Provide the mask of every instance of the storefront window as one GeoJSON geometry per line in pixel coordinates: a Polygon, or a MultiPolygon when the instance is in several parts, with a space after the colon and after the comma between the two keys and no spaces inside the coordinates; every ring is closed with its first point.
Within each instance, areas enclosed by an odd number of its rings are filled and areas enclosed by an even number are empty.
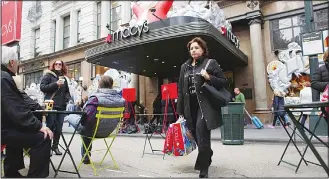
{"type": "Polygon", "coordinates": [[[97,65],[95,65],[95,69],[94,78],[97,74],[102,75],[110,68],[106,67],[97,65]]]}
{"type": "MultiPolygon", "coordinates": [[[[295,42],[301,45],[301,37],[300,35],[306,32],[306,26],[304,13],[300,15],[294,16],[286,18],[278,19],[272,21],[271,23],[272,43],[272,50],[286,49],[288,44],[292,42],[295,42]]],[[[315,30],[320,30],[327,29],[328,27],[328,9],[322,9],[324,10],[319,10],[314,12],[315,26],[315,30]]]]}
{"type": "Polygon", "coordinates": [[[24,87],[29,86],[33,83],[38,84],[40,83],[43,76],[43,71],[36,71],[38,72],[29,73],[25,74],[24,77],[24,87]]]}
{"type": "Polygon", "coordinates": [[[77,82],[79,79],[80,76],[81,78],[81,62],[78,63],[72,64],[71,64],[67,66],[68,68],[68,75],[69,79],[70,79],[74,78],[77,82]]]}

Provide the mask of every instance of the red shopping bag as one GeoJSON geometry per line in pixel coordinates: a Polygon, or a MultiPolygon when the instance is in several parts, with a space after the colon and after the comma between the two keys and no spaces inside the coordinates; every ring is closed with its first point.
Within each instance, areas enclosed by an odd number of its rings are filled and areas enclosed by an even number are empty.
{"type": "Polygon", "coordinates": [[[166,137],[164,145],[163,153],[170,155],[174,154],[173,153],[173,138],[172,125],[171,123],[166,133],[166,137]]]}
{"type": "Polygon", "coordinates": [[[185,154],[184,137],[183,139],[182,127],[181,123],[174,123],[173,125],[172,123],[173,137],[173,154],[176,156],[183,156],[185,154]]]}

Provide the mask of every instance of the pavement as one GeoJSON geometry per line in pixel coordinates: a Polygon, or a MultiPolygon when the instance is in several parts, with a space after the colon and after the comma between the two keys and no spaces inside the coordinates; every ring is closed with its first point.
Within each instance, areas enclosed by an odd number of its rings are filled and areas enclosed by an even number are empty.
{"type": "MultiPolygon", "coordinates": [[[[209,170],[209,177],[305,177],[309,178],[320,177],[327,177],[323,169],[318,166],[309,164],[307,167],[303,162],[299,170],[296,174],[295,167],[282,163],[278,167],[278,163],[286,144],[278,143],[245,142],[244,145],[223,145],[218,139],[211,142],[214,153],[212,158],[213,162],[209,170]]],[[[95,165],[98,170],[98,175],[94,176],[91,166],[83,164],[79,171],[82,177],[143,177],[147,178],[152,177],[184,177],[197,178],[199,173],[193,169],[196,157],[198,152],[194,151],[188,155],[179,157],[167,156],[163,159],[163,155],[151,155],[145,154],[142,159],[143,148],[145,139],[137,137],[128,137],[118,136],[115,141],[112,148],[112,152],[120,169],[115,169],[107,167],[113,164],[109,155],[107,156],[103,166],[95,165]]],[[[79,164],[81,158],[80,153],[81,140],[79,135],[75,135],[70,150],[73,156],[74,161],[79,164]]],[[[300,157],[293,145],[289,146],[284,160],[297,165],[300,157]]],[[[70,157],[66,156],[61,168],[62,170],[73,171],[73,167],[70,157]]],[[[164,139],[152,139],[151,142],[154,149],[163,149],[164,139]]],[[[328,162],[328,151],[326,147],[315,146],[326,162],[328,162]]],[[[96,140],[93,144],[93,150],[98,150],[106,148],[103,140],[96,140]]],[[[96,152],[92,152],[92,159],[98,163],[101,159],[106,151],[100,151],[96,152]]],[[[61,178],[78,177],[75,174],[63,173],[61,171],[57,177],[61,178]]],[[[310,161],[317,162],[314,156],[309,149],[306,155],[306,159],[310,161]]],[[[52,160],[57,167],[62,157],[53,155],[52,160]]],[[[28,169],[22,169],[21,174],[26,175],[28,169]]],[[[151,152],[150,147],[147,143],[146,148],[146,152],[151,152]]],[[[51,168],[49,177],[54,177],[54,172],[51,168]]],[[[68,140],[72,134],[65,134],[65,138],[68,140]]],[[[306,147],[302,144],[298,144],[300,150],[306,147]]],[[[29,161],[26,156],[25,161],[26,166],[28,167],[29,161]]]]}
{"type": "MultiPolygon", "coordinates": [[[[244,141],[247,142],[260,142],[281,143],[286,143],[290,140],[285,130],[280,126],[276,126],[275,129],[269,128],[268,129],[268,125],[264,125],[264,129],[257,129],[252,125],[248,124],[248,126],[244,131],[244,141]]],[[[140,131],[142,132],[130,134],[119,134],[119,136],[128,137],[134,137],[145,138],[147,134],[143,134],[144,130],[144,126],[140,126],[140,131]]],[[[221,141],[221,132],[219,127],[218,129],[212,130],[211,135],[211,139],[217,141],[221,141]]],[[[63,132],[66,133],[73,133],[73,129],[72,127],[68,127],[68,123],[63,124],[63,132]]],[[[319,138],[325,142],[329,141],[327,136],[319,136],[319,138]]],[[[295,141],[298,142],[303,142],[302,138],[301,140],[296,134],[295,141]]],[[[155,134],[151,137],[154,138],[162,138],[159,134],[155,134]]],[[[293,130],[293,126],[292,124],[288,130],[291,134],[293,130]]],[[[312,141],[316,144],[320,142],[314,138],[312,141]]],[[[306,124],[304,125],[309,126],[307,122],[306,124]]],[[[306,134],[308,135],[307,131],[306,134]]]]}

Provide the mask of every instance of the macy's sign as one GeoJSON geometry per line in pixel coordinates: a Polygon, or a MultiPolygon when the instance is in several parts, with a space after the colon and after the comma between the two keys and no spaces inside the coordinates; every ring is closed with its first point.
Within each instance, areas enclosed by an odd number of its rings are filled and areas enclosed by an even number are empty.
{"type": "Polygon", "coordinates": [[[149,32],[149,29],[147,21],[146,21],[141,25],[129,27],[126,27],[122,29],[120,29],[116,31],[111,34],[108,34],[108,35],[105,40],[107,43],[111,43],[112,41],[125,39],[130,37],[132,36],[136,37],[141,37],[143,33],[145,33],[149,32]]]}
{"type": "Polygon", "coordinates": [[[239,38],[238,40],[237,36],[234,35],[232,31],[229,30],[228,31],[226,27],[221,27],[220,30],[220,32],[223,34],[221,35],[225,35],[232,43],[233,41],[234,46],[235,45],[238,49],[240,45],[239,42],[239,38]]]}

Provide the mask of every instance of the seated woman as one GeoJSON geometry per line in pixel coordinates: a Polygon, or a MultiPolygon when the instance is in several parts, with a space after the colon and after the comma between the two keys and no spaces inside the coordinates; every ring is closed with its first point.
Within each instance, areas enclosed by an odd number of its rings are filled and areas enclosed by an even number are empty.
{"type": "MultiPolygon", "coordinates": [[[[91,144],[91,138],[87,138],[93,136],[94,129],[96,125],[97,120],[95,116],[96,116],[98,106],[109,107],[109,108],[113,107],[124,107],[125,101],[116,90],[112,89],[113,85],[113,79],[108,76],[102,76],[99,82],[99,86],[98,91],[91,95],[88,100],[83,107],[83,111],[87,114],[83,121],[81,121],[81,125],[78,126],[81,116],[77,115],[71,115],[67,116],[68,122],[79,131],[82,136],[84,142],[87,147],[91,144]]],[[[110,123],[105,120],[101,121],[98,128],[97,137],[106,137],[114,131],[121,119],[112,119],[110,123]]],[[[90,160],[88,154],[84,159],[83,163],[90,164],[90,160]]],[[[81,152],[82,158],[86,152],[82,144],[81,152]]],[[[91,151],[91,146],[90,149],[91,151]]]]}

